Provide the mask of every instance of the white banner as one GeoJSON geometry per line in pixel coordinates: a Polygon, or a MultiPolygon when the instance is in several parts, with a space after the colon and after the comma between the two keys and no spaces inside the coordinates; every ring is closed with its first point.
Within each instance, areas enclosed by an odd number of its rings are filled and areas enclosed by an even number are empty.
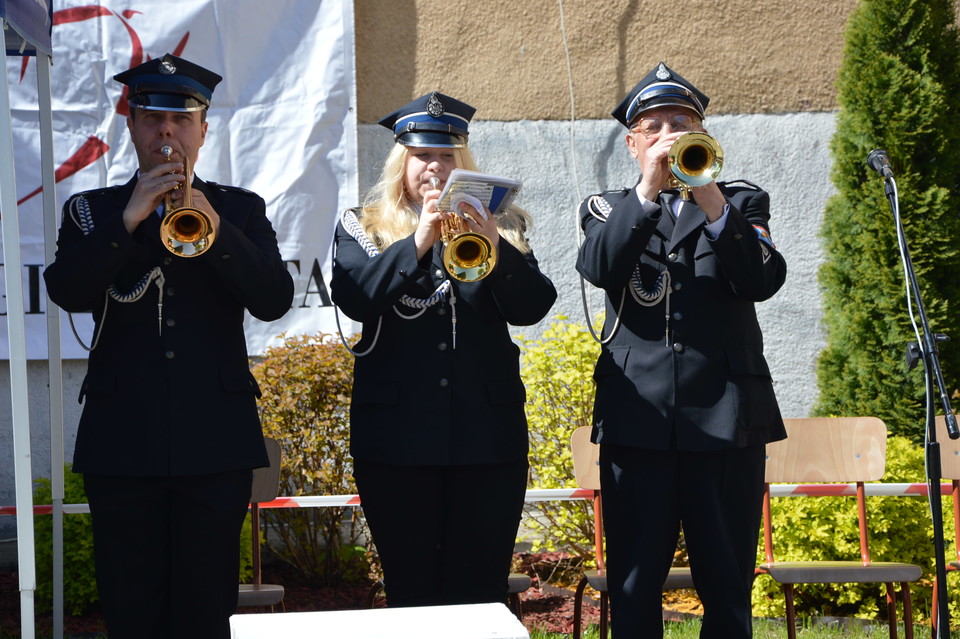
{"type": "MultiPolygon", "coordinates": [[[[337,212],[358,202],[357,181],[353,13],[352,0],[103,0],[99,1],[61,0],[54,5],[52,95],[58,216],[64,201],[77,191],[125,183],[136,169],[136,157],[126,129],[127,105],[120,100],[123,86],[112,79],[115,74],[169,52],[199,64],[223,76],[214,93],[208,117],[210,128],[195,169],[199,178],[252,190],[263,197],[296,286],[293,307],[282,320],[265,324],[248,317],[246,329],[250,354],[260,353],[283,332],[292,334],[336,331],[328,288],[330,248],[337,212]]],[[[28,358],[45,360],[47,299],[42,279],[44,264],[35,58],[9,58],[7,72],[10,86],[23,263],[28,358]]],[[[63,344],[65,358],[85,358],[65,321],[63,344]]],[[[73,316],[80,336],[89,344],[94,324],[89,313],[73,316]]],[[[0,301],[0,358],[8,358],[5,304],[0,301]]]]}

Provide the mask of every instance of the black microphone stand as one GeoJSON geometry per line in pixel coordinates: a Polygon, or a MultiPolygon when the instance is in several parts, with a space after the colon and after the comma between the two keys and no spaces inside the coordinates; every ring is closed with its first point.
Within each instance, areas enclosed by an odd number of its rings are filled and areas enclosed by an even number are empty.
{"type": "Polygon", "coordinates": [[[885,161],[882,167],[873,162],[875,150],[868,159],[868,164],[885,177],[885,191],[894,214],[897,234],[906,280],[915,297],[917,312],[920,319],[922,347],[916,342],[909,342],[907,349],[907,363],[912,369],[921,359],[924,366],[926,405],[925,448],[928,494],[934,532],[934,545],[936,565],[936,579],[938,595],[936,604],[936,633],[934,639],[949,639],[950,633],[946,586],[946,565],[941,492],[940,488],[941,476],[940,451],[935,425],[934,381],[938,388],[946,419],[948,434],[952,440],[960,437],[956,417],[952,410],[940,363],[937,342],[950,339],[945,335],[933,333],[930,328],[899,213],[896,185],[885,152],[879,151],[885,161]]]}

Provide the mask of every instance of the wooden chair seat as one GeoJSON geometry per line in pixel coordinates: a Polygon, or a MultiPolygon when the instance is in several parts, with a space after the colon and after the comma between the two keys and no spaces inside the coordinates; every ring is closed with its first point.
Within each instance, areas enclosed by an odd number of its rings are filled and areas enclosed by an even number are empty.
{"type": "Polygon", "coordinates": [[[581,580],[586,582],[590,587],[599,592],[603,593],[607,593],[607,576],[605,570],[588,570],[583,573],[581,580]]]}
{"type": "Polygon", "coordinates": [[[532,584],[531,576],[521,573],[510,573],[508,577],[508,594],[518,594],[524,592],[530,588],[532,584]]]}
{"type": "MultiPolygon", "coordinates": [[[[689,567],[676,567],[671,569],[669,574],[664,583],[663,590],[695,588],[689,567]]],[[[603,593],[607,592],[607,576],[605,570],[585,570],[581,578],[587,582],[585,583],[595,590],[603,593]]]]}
{"type": "Polygon", "coordinates": [[[672,567],[663,585],[663,590],[682,589],[686,589],[695,588],[690,567],[672,567]]]}
{"type": "Polygon", "coordinates": [[[892,562],[874,562],[868,565],[855,561],[822,561],[812,562],[798,561],[792,562],[787,561],[761,564],[758,568],[762,572],[769,575],[780,583],[802,584],[810,583],[895,583],[916,581],[922,575],[920,566],[906,563],[892,562]]]}
{"type": "Polygon", "coordinates": [[[272,607],[280,604],[284,597],[284,586],[273,584],[240,584],[238,595],[238,607],[272,607]]]}

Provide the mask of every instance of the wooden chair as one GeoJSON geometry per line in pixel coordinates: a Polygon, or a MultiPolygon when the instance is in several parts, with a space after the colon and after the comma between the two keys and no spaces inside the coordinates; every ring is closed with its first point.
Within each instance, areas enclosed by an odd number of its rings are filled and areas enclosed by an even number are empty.
{"type": "MultiPolygon", "coordinates": [[[[904,563],[873,561],[869,552],[866,501],[864,483],[881,479],[885,471],[886,427],[880,419],[873,417],[833,417],[784,420],[788,435],[787,439],[767,445],[766,480],[763,508],[763,535],[766,561],[757,568],[757,573],[768,575],[781,584],[785,599],[788,638],[796,638],[794,587],[799,584],[822,583],[884,583],[886,588],[890,638],[897,638],[897,616],[894,583],[900,583],[903,600],[905,631],[907,639],[913,638],[913,621],[909,584],[921,576],[921,566],[904,563]],[[861,558],[847,561],[776,561],[774,555],[773,532],[770,520],[770,483],[855,483],[861,558]]],[[[793,524],[802,527],[802,520],[793,524]]]]}
{"type": "Polygon", "coordinates": [[[251,497],[251,522],[253,562],[253,584],[239,584],[238,607],[269,607],[272,612],[277,604],[282,605],[284,594],[284,586],[276,584],[262,584],[261,579],[261,561],[259,504],[274,500],[278,496],[280,479],[281,451],[278,442],[271,438],[264,438],[270,466],[254,470],[251,497]]]}
{"type": "MultiPolygon", "coordinates": [[[[593,491],[594,539],[596,569],[585,571],[576,589],[574,603],[573,638],[578,639],[582,636],[582,609],[585,590],[588,585],[600,594],[600,610],[599,637],[603,639],[607,638],[608,612],[608,595],[607,578],[604,559],[602,513],[599,466],[599,446],[590,441],[591,427],[580,427],[571,435],[571,447],[573,456],[575,480],[579,488],[593,491]]],[[[663,590],[691,588],[695,587],[689,567],[673,567],[670,571],[663,586],[663,590]]]]}
{"type": "MultiPolygon", "coordinates": [[[[960,570],[960,440],[951,440],[947,434],[945,416],[937,416],[935,421],[937,438],[940,449],[941,479],[951,480],[951,497],[954,526],[954,544],[955,558],[947,562],[945,568],[948,573],[960,570]]],[[[936,630],[937,614],[937,603],[939,592],[937,581],[934,577],[933,584],[931,618],[934,631],[936,630]]]]}

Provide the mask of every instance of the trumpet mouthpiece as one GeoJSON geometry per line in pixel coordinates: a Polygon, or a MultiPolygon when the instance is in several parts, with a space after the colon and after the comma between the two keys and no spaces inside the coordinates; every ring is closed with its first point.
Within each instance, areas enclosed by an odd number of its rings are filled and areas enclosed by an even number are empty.
{"type": "Polygon", "coordinates": [[[430,185],[434,190],[439,189],[440,183],[440,182],[439,178],[435,177],[431,177],[428,181],[430,185]]]}

